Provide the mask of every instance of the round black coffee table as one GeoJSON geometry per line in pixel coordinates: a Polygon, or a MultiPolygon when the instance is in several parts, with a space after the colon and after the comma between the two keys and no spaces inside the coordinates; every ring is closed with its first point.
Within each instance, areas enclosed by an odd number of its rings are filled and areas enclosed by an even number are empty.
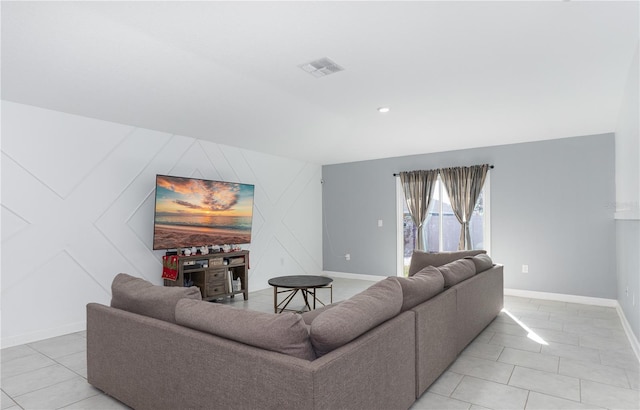
{"type": "Polygon", "coordinates": [[[298,310],[286,309],[293,298],[299,291],[302,294],[306,307],[309,311],[316,308],[316,301],[324,306],[325,304],[317,298],[316,291],[319,288],[329,288],[331,292],[331,304],[332,302],[332,285],[333,279],[323,276],[301,275],[295,275],[291,276],[284,276],[272,278],[268,282],[274,289],[274,313],[281,313],[284,311],[295,311],[299,312],[298,310]],[[289,293],[282,301],[278,303],[278,295],[281,293],[289,293]],[[309,295],[312,295],[313,307],[311,307],[309,300],[309,295]],[[285,290],[278,290],[280,288],[285,290]]]}

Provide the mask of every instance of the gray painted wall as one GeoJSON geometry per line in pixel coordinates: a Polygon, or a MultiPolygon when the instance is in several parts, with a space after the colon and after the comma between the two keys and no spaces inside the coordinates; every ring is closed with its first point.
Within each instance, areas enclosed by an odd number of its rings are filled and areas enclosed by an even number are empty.
{"type": "Polygon", "coordinates": [[[614,155],[614,134],[598,135],[419,155],[323,166],[323,269],[327,271],[386,276],[396,274],[396,181],[392,174],[401,171],[471,165],[485,163],[496,165],[491,172],[491,206],[492,256],[495,262],[505,264],[505,288],[616,299],[617,294],[614,207],[615,196],[614,155]],[[522,264],[529,264],[529,274],[521,273],[522,264]],[[379,219],[383,219],[383,228],[376,227],[379,219]],[[346,252],[352,256],[350,262],[344,259],[346,252]]]}

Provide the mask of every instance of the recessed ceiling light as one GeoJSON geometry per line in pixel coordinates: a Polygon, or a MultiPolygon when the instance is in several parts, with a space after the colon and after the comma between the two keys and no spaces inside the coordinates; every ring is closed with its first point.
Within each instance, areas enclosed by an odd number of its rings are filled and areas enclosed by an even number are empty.
{"type": "Polygon", "coordinates": [[[378,110],[378,112],[383,113],[387,113],[391,110],[390,109],[389,107],[380,107],[376,110],[378,110]]]}

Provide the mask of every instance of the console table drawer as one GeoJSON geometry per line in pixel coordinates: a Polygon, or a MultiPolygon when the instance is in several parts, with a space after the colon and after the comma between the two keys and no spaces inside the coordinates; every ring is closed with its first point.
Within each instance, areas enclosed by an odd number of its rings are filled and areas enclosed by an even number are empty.
{"type": "Polygon", "coordinates": [[[207,284],[206,292],[208,297],[219,295],[227,293],[224,283],[218,283],[216,284],[207,284]]]}
{"type": "Polygon", "coordinates": [[[210,270],[207,274],[207,279],[206,279],[208,286],[209,284],[218,283],[224,283],[226,279],[227,272],[226,269],[216,269],[214,270],[210,270]]]}
{"type": "Polygon", "coordinates": [[[206,292],[209,297],[227,293],[226,285],[227,279],[227,270],[223,268],[224,269],[217,269],[209,270],[206,275],[206,292]]]}

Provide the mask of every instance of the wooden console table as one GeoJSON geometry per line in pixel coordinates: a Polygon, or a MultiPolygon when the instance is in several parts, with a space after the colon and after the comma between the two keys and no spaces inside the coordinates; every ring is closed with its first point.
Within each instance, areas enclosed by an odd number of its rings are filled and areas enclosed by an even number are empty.
{"type": "Polygon", "coordinates": [[[164,279],[164,286],[199,286],[203,300],[213,300],[225,297],[233,297],[237,294],[243,294],[244,300],[248,300],[248,284],[249,250],[213,253],[203,255],[198,254],[188,256],[178,255],[178,275],[175,281],[164,279]],[[240,289],[233,290],[232,281],[240,281],[240,289]]]}

